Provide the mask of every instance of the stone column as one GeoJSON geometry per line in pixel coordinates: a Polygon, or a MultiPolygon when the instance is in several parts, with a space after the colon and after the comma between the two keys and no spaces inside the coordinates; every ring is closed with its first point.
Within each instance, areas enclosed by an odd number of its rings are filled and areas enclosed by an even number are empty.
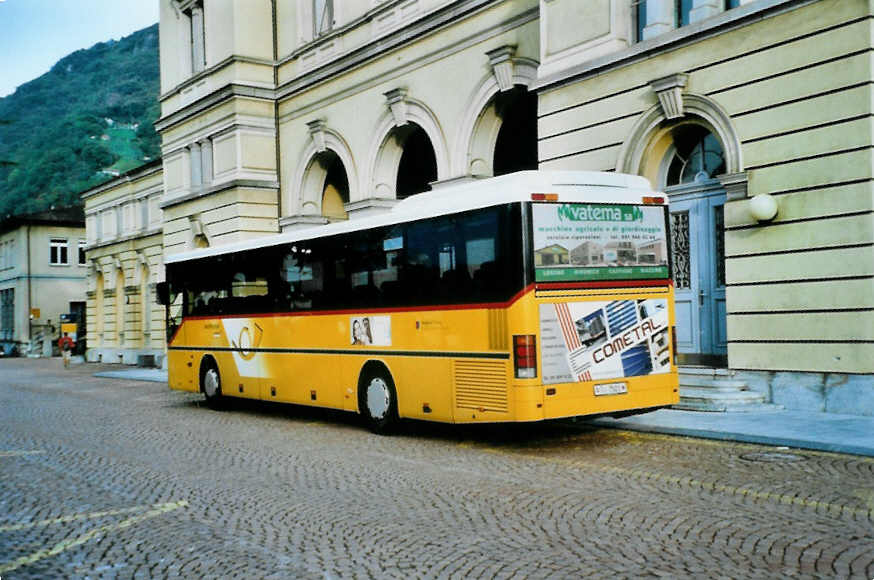
{"type": "Polygon", "coordinates": [[[202,178],[201,144],[195,142],[189,147],[190,157],[191,189],[193,191],[199,189],[203,183],[202,178]]]}
{"type": "Polygon", "coordinates": [[[213,145],[211,139],[204,139],[201,143],[201,161],[202,183],[205,185],[210,185],[213,180],[213,145]]]}
{"type": "Polygon", "coordinates": [[[203,70],[205,66],[204,26],[203,9],[199,6],[194,6],[191,11],[190,20],[191,18],[192,64],[192,72],[197,73],[203,70]]]}

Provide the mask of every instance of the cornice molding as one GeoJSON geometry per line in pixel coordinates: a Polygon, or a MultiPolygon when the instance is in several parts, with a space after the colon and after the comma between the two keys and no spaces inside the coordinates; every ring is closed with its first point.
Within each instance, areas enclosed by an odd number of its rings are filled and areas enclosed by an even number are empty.
{"type": "Polygon", "coordinates": [[[163,172],[163,164],[160,159],[155,159],[144,165],[134,169],[80,194],[80,199],[86,200],[105,192],[113,188],[124,184],[143,179],[155,174],[163,172]]]}
{"type": "MultiPolygon", "coordinates": [[[[162,226],[158,226],[129,235],[91,244],[85,246],[85,251],[88,252],[96,250],[105,249],[118,244],[120,248],[114,249],[112,253],[122,249],[122,245],[126,250],[137,249],[131,243],[149,238],[153,236],[159,236],[163,233],[162,226]]],[[[157,245],[161,245],[159,240],[157,245]]]]}
{"type": "Polygon", "coordinates": [[[220,183],[185,194],[173,197],[164,201],[160,204],[160,208],[164,209],[178,205],[216,193],[230,189],[238,188],[265,189],[279,191],[279,182],[270,180],[237,179],[220,183]]]}
{"type": "Polygon", "coordinates": [[[225,85],[191,104],[179,109],[155,122],[154,127],[157,132],[163,132],[179,124],[192,117],[224,103],[234,97],[242,97],[275,101],[275,91],[238,83],[231,83],[225,85]]]}

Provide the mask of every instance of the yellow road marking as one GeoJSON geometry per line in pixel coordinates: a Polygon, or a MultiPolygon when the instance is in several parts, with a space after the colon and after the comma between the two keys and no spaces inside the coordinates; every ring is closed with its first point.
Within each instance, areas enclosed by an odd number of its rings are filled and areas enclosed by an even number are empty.
{"type": "Polygon", "coordinates": [[[38,551],[30,555],[21,557],[11,562],[4,564],[0,564],[0,574],[7,573],[23,566],[31,564],[49,557],[57,555],[65,551],[83,544],[101,534],[112,531],[125,529],[144,520],[164,514],[188,505],[187,501],[179,501],[170,503],[158,504],[152,509],[142,514],[134,516],[115,524],[108,524],[94,529],[80,536],[60,542],[51,548],[38,551]]]}
{"type": "Polygon", "coordinates": [[[792,505],[826,510],[835,514],[844,514],[864,517],[874,519],[874,509],[858,508],[830,502],[807,499],[793,495],[769,492],[705,481],[690,477],[681,477],[668,475],[657,472],[638,469],[633,469],[589,463],[567,459],[552,457],[540,457],[522,453],[516,453],[500,449],[478,446],[484,451],[496,454],[512,456],[522,456],[528,459],[544,462],[560,463],[580,469],[593,470],[609,473],[615,473],[630,476],[639,479],[646,479],[673,484],[682,485],[727,495],[767,500],[777,504],[792,505]]]}
{"type": "Polygon", "coordinates": [[[0,451],[0,457],[13,457],[26,455],[37,454],[41,454],[45,452],[41,450],[28,450],[26,451],[0,451]]]}
{"type": "MultiPolygon", "coordinates": [[[[0,526],[0,533],[9,531],[13,531],[30,528],[46,526],[65,523],[73,521],[92,519],[146,510],[150,506],[135,506],[135,507],[87,513],[83,513],[42,520],[34,522],[0,526]]],[[[154,506],[156,508],[164,504],[157,504],[154,506]]]]}

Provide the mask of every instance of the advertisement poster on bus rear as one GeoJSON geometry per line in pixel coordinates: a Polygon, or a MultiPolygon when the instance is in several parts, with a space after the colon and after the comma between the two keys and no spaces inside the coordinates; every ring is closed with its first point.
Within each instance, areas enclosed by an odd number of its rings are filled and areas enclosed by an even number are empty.
{"type": "Polygon", "coordinates": [[[660,299],[566,302],[540,305],[541,353],[544,384],[591,381],[670,372],[669,327],[667,300],[660,299]]]}
{"type": "Polygon", "coordinates": [[[535,281],[543,282],[656,279],[668,278],[667,237],[664,206],[655,205],[645,206],[623,204],[559,203],[535,203],[533,207],[533,240],[535,271],[535,281]]]}

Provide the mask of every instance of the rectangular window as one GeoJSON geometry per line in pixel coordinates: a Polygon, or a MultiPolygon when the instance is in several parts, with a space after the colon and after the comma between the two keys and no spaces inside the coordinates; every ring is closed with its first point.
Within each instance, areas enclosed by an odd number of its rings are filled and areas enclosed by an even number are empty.
{"type": "Polygon", "coordinates": [[[740,5],[741,0],[726,0],[725,3],[725,8],[726,10],[734,8],[741,6],[740,5]]]}
{"type": "Polygon", "coordinates": [[[0,336],[5,340],[13,340],[15,331],[14,326],[14,288],[0,290],[0,336]]]}
{"type": "Polygon", "coordinates": [[[50,265],[69,265],[68,254],[68,243],[66,239],[52,238],[50,241],[50,265]]]}
{"type": "Polygon", "coordinates": [[[86,254],[85,250],[86,244],[86,240],[79,239],[78,244],[78,265],[86,265],[86,254]]]}
{"type": "Polygon", "coordinates": [[[333,27],[333,0],[313,0],[314,4],[314,36],[317,37],[330,31],[333,27]]]}
{"type": "Polygon", "coordinates": [[[690,14],[693,7],[693,0],[678,0],[676,7],[677,10],[676,15],[676,22],[678,27],[687,26],[690,22],[690,14]]]}
{"type": "Polygon", "coordinates": [[[632,3],[632,7],[635,24],[635,39],[638,43],[644,40],[643,31],[646,26],[647,22],[646,0],[634,0],[632,3]]]}

